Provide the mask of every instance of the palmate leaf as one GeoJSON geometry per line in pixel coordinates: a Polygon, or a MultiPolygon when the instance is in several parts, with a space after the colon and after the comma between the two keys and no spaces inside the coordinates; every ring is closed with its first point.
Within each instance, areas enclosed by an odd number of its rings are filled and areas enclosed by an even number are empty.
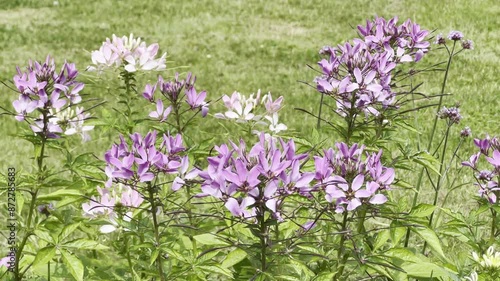
{"type": "Polygon", "coordinates": [[[423,151],[422,151],[410,156],[410,160],[417,163],[439,175],[440,175],[439,171],[439,167],[440,163],[439,160],[427,152],[423,151]]]}
{"type": "Polygon", "coordinates": [[[422,227],[411,227],[411,230],[421,237],[424,241],[425,240],[432,250],[441,258],[446,261],[448,261],[447,257],[445,256],[439,239],[435,232],[429,228],[425,226],[420,226],[422,227]]]}
{"type": "Polygon", "coordinates": [[[73,223],[75,224],[71,224],[64,227],[61,232],[58,236],[58,242],[60,242],[62,241],[74,232],[81,224],[79,223],[73,223]]]}
{"type": "Polygon", "coordinates": [[[223,275],[228,277],[232,279],[233,278],[233,274],[227,269],[221,267],[219,266],[213,265],[211,266],[196,266],[195,269],[196,271],[201,270],[203,273],[210,272],[223,275]]]}
{"type": "Polygon", "coordinates": [[[41,249],[37,252],[37,254],[33,263],[33,266],[37,266],[39,264],[45,264],[49,262],[55,255],[56,254],[56,250],[55,246],[49,246],[41,249]]]}
{"type": "Polygon", "coordinates": [[[425,204],[423,203],[414,207],[410,212],[410,216],[419,218],[426,217],[432,214],[437,207],[437,206],[429,204],[425,204]]]}
{"type": "Polygon", "coordinates": [[[197,235],[193,237],[195,240],[202,244],[207,245],[220,245],[226,246],[230,245],[226,242],[221,240],[216,236],[212,234],[208,233],[205,234],[197,235]]]}
{"type": "Polygon", "coordinates": [[[63,263],[64,263],[68,270],[74,278],[78,281],[83,281],[84,272],[84,268],[82,262],[75,256],[66,250],[64,249],[60,249],[62,256],[63,263]]]}
{"type": "Polygon", "coordinates": [[[248,255],[245,251],[239,248],[236,248],[236,249],[229,252],[229,253],[223,261],[221,265],[222,268],[228,268],[232,267],[245,259],[248,255]]]}

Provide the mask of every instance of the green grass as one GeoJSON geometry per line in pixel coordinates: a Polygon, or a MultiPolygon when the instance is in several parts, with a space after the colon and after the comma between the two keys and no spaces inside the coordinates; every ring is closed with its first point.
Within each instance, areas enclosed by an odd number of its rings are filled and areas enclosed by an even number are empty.
{"type": "MultiPolygon", "coordinates": [[[[450,105],[458,102],[462,103],[463,126],[470,126],[475,136],[481,136],[486,132],[500,135],[499,116],[498,70],[500,47],[499,14],[500,8],[495,1],[347,1],[137,1],[77,1],[61,0],[57,2],[45,0],[36,1],[0,0],[0,80],[7,81],[13,77],[16,65],[24,66],[29,59],[43,60],[48,53],[54,56],[59,65],[65,60],[75,62],[81,73],[90,64],[90,51],[98,48],[104,39],[114,34],[121,36],[133,33],[150,43],[158,42],[162,50],[169,52],[169,67],[181,67],[180,71],[193,71],[197,76],[197,89],[207,89],[210,99],[215,100],[236,90],[248,94],[259,90],[285,96],[286,106],[280,118],[293,130],[304,136],[309,135],[315,123],[313,118],[294,110],[294,106],[316,111],[320,96],[317,92],[299,81],[312,81],[316,73],[306,66],[315,65],[318,60],[318,50],[325,45],[336,45],[357,36],[353,27],[376,15],[387,17],[399,16],[401,22],[409,18],[430,29],[446,35],[451,29],[460,30],[475,43],[475,50],[461,55],[453,64],[446,92],[453,94],[444,105],[450,105]]],[[[4,115],[0,126],[3,133],[0,139],[6,165],[27,166],[32,148],[28,143],[12,137],[21,124],[4,115]]],[[[438,94],[442,73],[420,76],[425,81],[424,92],[438,94]]],[[[101,153],[109,147],[110,139],[104,139],[94,132],[93,138],[98,140],[88,149],[101,153]]],[[[0,102],[8,108],[17,95],[5,87],[0,87],[0,102]]],[[[88,85],[84,92],[89,96],[110,99],[101,86],[88,85]]],[[[426,57],[422,65],[429,65],[446,59],[444,52],[438,51],[426,57]]],[[[212,118],[199,124],[215,130],[222,130],[212,118]]],[[[422,115],[420,121],[423,128],[428,128],[428,121],[435,109],[422,115]]],[[[153,74],[139,82],[139,89],[148,80],[155,79],[153,74]]],[[[211,113],[223,110],[219,105],[211,109],[211,113]]],[[[336,138],[332,136],[329,141],[334,142],[336,138]]]]}

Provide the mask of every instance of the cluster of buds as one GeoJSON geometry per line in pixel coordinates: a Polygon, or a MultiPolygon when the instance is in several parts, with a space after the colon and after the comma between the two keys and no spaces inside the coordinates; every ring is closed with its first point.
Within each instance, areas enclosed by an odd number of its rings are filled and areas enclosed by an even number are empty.
{"type": "Polygon", "coordinates": [[[19,95],[18,100],[13,101],[13,106],[16,112],[15,116],[16,120],[28,122],[33,132],[44,138],[59,138],[63,132],[67,135],[80,134],[84,141],[89,140],[89,136],[87,131],[92,130],[94,126],[86,126],[83,122],[91,116],[81,107],[76,107],[75,111],[71,108],[81,102],[82,98],[79,94],[84,87],[83,83],[77,81],[78,72],[73,64],[66,62],[58,73],[53,59],[48,56],[44,63],[30,61],[26,73],[17,68],[17,74],[13,77],[14,84],[18,91],[19,95]],[[39,115],[29,116],[35,112],[39,115]]]}
{"type": "Polygon", "coordinates": [[[138,208],[144,200],[142,196],[136,191],[128,186],[119,184],[109,188],[104,188],[96,187],[99,194],[98,197],[91,196],[90,202],[81,204],[85,216],[93,219],[96,218],[105,218],[111,223],[109,224],[101,226],[100,231],[103,233],[109,233],[115,231],[119,225],[117,220],[120,220],[130,222],[133,216],[132,208],[138,208]]]}
{"type": "Polygon", "coordinates": [[[472,155],[469,159],[469,161],[462,162],[462,165],[471,168],[474,172],[474,177],[476,181],[475,185],[479,186],[479,195],[488,199],[491,204],[494,204],[498,202],[498,196],[500,196],[500,188],[499,184],[500,180],[500,139],[497,137],[490,138],[489,136],[484,139],[474,139],[474,144],[478,147],[480,151],[472,155]],[[479,168],[479,161],[482,155],[491,166],[487,169],[483,170],[479,168]]]}
{"type": "Polygon", "coordinates": [[[147,44],[139,38],[134,38],[132,33],[129,37],[124,36],[120,38],[113,34],[112,39],[106,38],[99,50],[92,51],[91,56],[93,65],[88,67],[88,71],[95,71],[96,70],[100,72],[108,68],[118,68],[123,66],[125,71],[130,72],[135,72],[139,70],[146,71],[154,70],[158,71],[166,69],[166,52],[160,58],[156,58],[160,46],[156,43],[147,46],[147,44]]]}
{"type": "Polygon", "coordinates": [[[451,108],[443,107],[437,114],[440,119],[446,119],[450,127],[453,124],[459,124],[461,119],[462,119],[458,105],[454,106],[456,107],[449,107],[451,108]]]}
{"type": "MultiPolygon", "coordinates": [[[[238,92],[234,92],[231,96],[224,95],[222,99],[227,110],[225,113],[216,113],[213,117],[224,119],[234,120],[240,123],[252,123],[255,125],[268,125],[269,131],[273,134],[277,134],[280,132],[288,129],[286,125],[282,123],[279,123],[278,111],[282,108],[283,97],[281,96],[274,101],[271,93],[261,96],[261,93],[259,89],[254,98],[254,93],[247,97],[238,92]],[[267,124],[264,120],[267,120],[267,124]]],[[[260,131],[255,131],[253,132],[260,135],[260,131]]]]}
{"type": "Polygon", "coordinates": [[[337,112],[342,116],[355,115],[362,111],[365,115],[379,116],[379,110],[395,106],[395,94],[391,88],[392,70],[400,63],[418,61],[427,53],[430,43],[424,40],[429,32],[425,30],[421,30],[418,24],[413,23],[409,20],[401,25],[396,25],[397,17],[387,21],[382,18],[377,18],[373,21],[367,21],[366,26],[357,26],[362,39],[357,38],[338,47],[324,47],[319,53],[328,57],[318,62],[323,74],[315,79],[317,89],[320,93],[332,96],[336,100],[337,112]]]}
{"type": "Polygon", "coordinates": [[[383,166],[381,162],[382,151],[375,153],[363,155],[364,147],[354,144],[350,147],[344,143],[336,143],[337,151],[331,148],[324,151],[324,156],[315,156],[315,179],[317,182],[313,191],[324,191],[326,200],[331,203],[334,203],[336,212],[340,213],[354,210],[363,204],[381,204],[386,203],[387,199],[383,192],[389,189],[395,177],[394,169],[383,166]]]}
{"type": "Polygon", "coordinates": [[[149,116],[162,122],[165,122],[173,109],[172,107],[176,107],[178,113],[181,101],[185,96],[185,100],[190,110],[194,110],[201,111],[202,118],[208,114],[209,106],[208,102],[205,101],[207,95],[206,91],[197,92],[194,85],[197,77],[193,77],[191,73],[187,74],[186,80],[179,80],[179,74],[177,73],[173,81],[166,81],[159,75],[158,80],[154,85],[147,84],[143,93],[143,97],[151,102],[156,104],[156,111],[150,112],[149,116]],[[171,105],[165,108],[163,99],[158,99],[155,101],[154,94],[158,88],[162,95],[171,105]],[[184,91],[184,97],[182,94],[184,91]]]}
{"type": "MultiPolygon", "coordinates": [[[[464,36],[462,32],[458,31],[450,31],[450,32],[447,37],[450,41],[451,40],[455,42],[460,41],[462,48],[466,50],[473,50],[474,48],[474,43],[473,41],[468,39],[464,39],[464,36]]],[[[447,41],[445,37],[444,38],[442,34],[438,34],[440,35],[437,35],[434,43],[440,45],[446,45],[447,41]]]]}

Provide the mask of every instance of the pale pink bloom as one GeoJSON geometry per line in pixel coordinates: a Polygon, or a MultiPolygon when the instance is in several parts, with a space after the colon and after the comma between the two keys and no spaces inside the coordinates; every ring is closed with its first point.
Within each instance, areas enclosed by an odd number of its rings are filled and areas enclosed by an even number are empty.
{"type": "Polygon", "coordinates": [[[279,123],[278,117],[278,113],[274,112],[271,116],[265,116],[265,117],[270,123],[269,130],[274,133],[277,134],[282,131],[287,130],[287,126],[282,123],[279,123]]]}

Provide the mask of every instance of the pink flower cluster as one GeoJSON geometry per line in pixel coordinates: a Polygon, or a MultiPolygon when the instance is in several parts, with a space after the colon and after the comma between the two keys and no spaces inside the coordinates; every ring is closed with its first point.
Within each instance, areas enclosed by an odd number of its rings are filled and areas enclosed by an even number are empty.
{"type": "Polygon", "coordinates": [[[350,147],[344,143],[336,143],[337,151],[331,148],[324,151],[324,156],[315,156],[315,179],[317,182],[316,188],[325,192],[325,197],[328,202],[335,204],[337,212],[351,211],[363,204],[382,204],[386,202],[387,198],[382,192],[389,189],[394,180],[395,174],[394,169],[383,166],[381,162],[382,150],[377,153],[367,154],[363,157],[364,146],[359,147],[356,143],[350,147]]]}
{"type": "Polygon", "coordinates": [[[138,208],[144,200],[141,194],[129,187],[120,184],[110,188],[104,188],[96,187],[100,196],[96,197],[92,196],[90,202],[81,204],[85,216],[92,218],[103,217],[109,220],[110,225],[103,225],[100,230],[104,233],[108,233],[114,231],[118,225],[117,219],[121,219],[125,221],[130,221],[133,215],[132,208],[138,208]]]}
{"type": "Polygon", "coordinates": [[[99,50],[92,51],[91,55],[93,64],[87,70],[96,70],[101,71],[107,68],[117,68],[123,65],[126,72],[135,72],[139,70],[147,71],[156,70],[158,71],[166,69],[166,52],[159,58],[155,58],[159,50],[159,45],[155,43],[148,46],[139,38],[134,38],[132,33],[129,37],[124,36],[120,38],[113,34],[111,39],[106,38],[99,50]]]}
{"type": "Polygon", "coordinates": [[[394,106],[395,94],[391,88],[392,72],[399,63],[419,61],[428,50],[430,43],[424,39],[430,33],[425,30],[421,30],[419,25],[413,23],[409,20],[401,25],[395,25],[398,19],[394,18],[388,21],[379,17],[372,21],[367,21],[366,26],[357,26],[362,39],[358,38],[337,47],[325,47],[319,52],[327,57],[318,63],[321,68],[323,75],[315,78],[315,83],[319,92],[330,95],[336,100],[338,112],[341,116],[352,115],[362,111],[367,115],[379,115],[379,110],[394,106]]]}
{"type": "Polygon", "coordinates": [[[144,138],[138,132],[129,136],[132,141],[132,145],[128,145],[122,136],[120,136],[121,142],[112,146],[105,154],[105,160],[107,164],[105,172],[108,177],[105,187],[110,187],[112,182],[121,183],[131,187],[136,190],[140,183],[151,182],[161,174],[172,174],[177,175],[172,187],[175,191],[185,183],[184,179],[193,179],[196,175],[195,170],[188,173],[187,169],[189,165],[187,157],[180,154],[185,150],[183,145],[181,135],[172,136],[164,134],[160,145],[156,145],[157,139],[157,131],[149,132],[144,138]]]}
{"type": "Polygon", "coordinates": [[[267,139],[261,134],[260,141],[247,151],[246,144],[242,141],[238,144],[231,142],[229,146],[224,144],[215,148],[219,155],[208,158],[208,168],[198,174],[203,179],[201,196],[212,196],[225,202],[225,207],[236,217],[251,218],[257,216],[263,210],[268,210],[279,220],[283,220],[282,213],[285,200],[289,195],[297,195],[309,197],[318,192],[324,193],[327,201],[334,204],[337,212],[352,211],[362,204],[384,204],[387,200],[383,192],[388,189],[394,180],[394,169],[382,166],[380,159],[382,152],[363,155],[363,148],[355,144],[350,148],[344,143],[337,144],[338,152],[332,149],[326,150],[324,156],[314,156],[315,172],[302,171],[302,165],[309,156],[308,154],[297,154],[293,140],[286,142],[281,139],[267,139]]]}
{"type": "Polygon", "coordinates": [[[56,73],[56,67],[53,59],[48,55],[44,63],[30,61],[26,72],[22,72],[18,66],[17,73],[13,78],[14,84],[19,93],[18,100],[13,101],[13,106],[16,112],[15,120],[30,122],[30,127],[36,134],[44,136],[46,138],[58,138],[65,128],[67,134],[81,133],[85,141],[90,137],[82,132],[91,130],[94,126],[84,126],[84,120],[88,118],[89,114],[85,112],[83,108],[77,107],[76,115],[71,109],[72,106],[81,102],[82,98],[79,94],[84,87],[83,83],[77,81],[78,72],[73,64],[65,62],[60,71],[56,73]],[[38,117],[31,117],[28,115],[36,111],[39,113],[38,117]]]}
{"type": "Polygon", "coordinates": [[[208,102],[205,101],[207,95],[206,91],[197,92],[194,85],[197,77],[193,77],[191,73],[187,74],[186,80],[180,80],[177,72],[173,81],[166,81],[159,75],[158,80],[154,85],[147,84],[142,96],[151,102],[154,102],[154,94],[158,88],[162,96],[172,105],[165,108],[163,99],[156,99],[156,111],[150,112],[149,117],[159,120],[161,122],[165,122],[172,111],[172,106],[176,107],[180,107],[180,100],[183,98],[182,93],[184,93],[185,100],[190,110],[200,110],[203,118],[208,114],[209,106],[208,102]]]}
{"type": "Polygon", "coordinates": [[[479,186],[479,195],[488,199],[491,204],[497,203],[500,195],[500,139],[496,137],[491,138],[487,136],[485,139],[474,139],[474,144],[478,147],[480,151],[472,155],[469,159],[469,161],[462,162],[462,165],[471,168],[474,172],[474,177],[476,181],[475,185],[479,186]],[[482,154],[490,165],[488,169],[483,170],[479,168],[479,161],[482,154]]]}
{"type": "Polygon", "coordinates": [[[206,170],[200,172],[199,176],[204,180],[201,187],[203,193],[199,196],[212,196],[225,202],[225,206],[234,216],[246,218],[254,217],[263,210],[269,210],[275,218],[281,220],[281,209],[287,196],[295,193],[299,194],[310,190],[310,182],[314,179],[314,174],[300,171],[300,165],[307,158],[307,154],[297,154],[293,140],[286,142],[281,139],[277,141],[266,141],[265,137],[261,134],[260,141],[247,151],[246,144],[242,141],[238,144],[231,142],[229,146],[225,144],[214,147],[218,154],[217,156],[208,157],[208,166],[206,170]]]}

